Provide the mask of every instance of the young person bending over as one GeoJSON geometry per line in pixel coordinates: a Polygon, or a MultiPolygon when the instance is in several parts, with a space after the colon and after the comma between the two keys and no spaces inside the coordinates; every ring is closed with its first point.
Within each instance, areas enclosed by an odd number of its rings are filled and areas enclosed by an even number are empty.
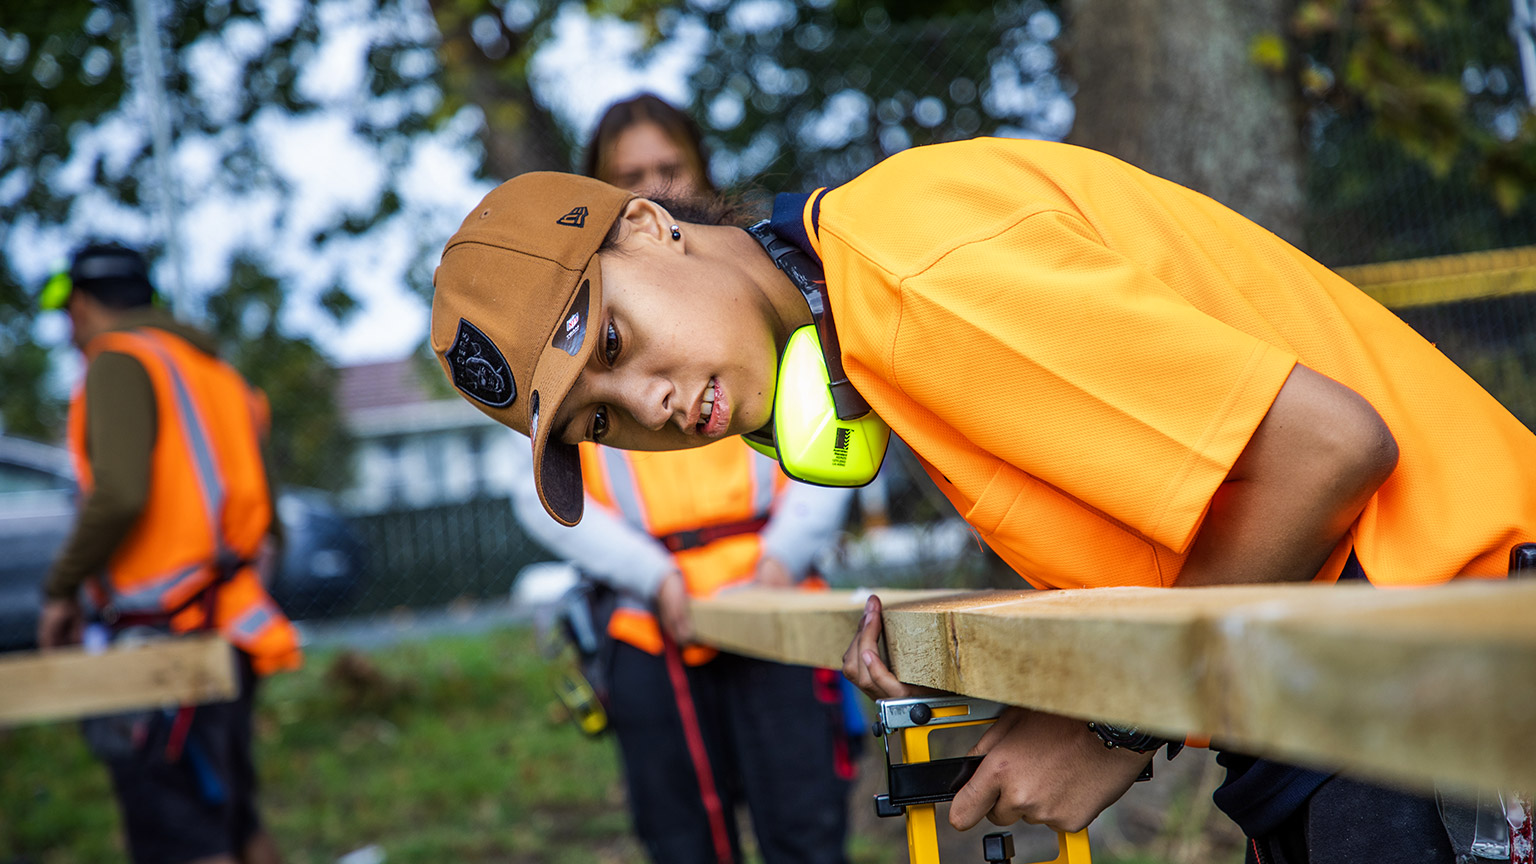
{"type": "MultiPolygon", "coordinates": [[[[918,455],[959,512],[1006,562],[1037,588],[1360,579],[1387,586],[1503,577],[1510,546],[1536,538],[1536,437],[1426,341],[1365,294],[1271,234],[1208,198],[1096,152],[1050,142],[983,139],[907,150],[835,189],[778,197],[771,229],[822,260],[844,369],[861,394],[918,455]]],[[[681,449],[756,430],[769,421],[779,353],[792,330],[811,321],[805,300],[749,234],[582,177],[531,173],[488,194],[448,243],[436,279],[431,340],[459,391],[492,417],[529,435],[541,501],[563,523],[579,521],[583,494],[576,444],[587,439],[630,450],[681,449]]],[[[1224,752],[1229,775],[1216,801],[1254,840],[1249,854],[1294,861],[1453,860],[1433,799],[1224,752]]],[[[1130,786],[1152,755],[1109,748],[1080,720],[1014,708],[982,740],[986,761],[949,810],[956,827],[1022,819],[1065,830],[1083,827],[1130,786]]],[[[874,602],[845,660],[845,673],[874,697],[906,693],[874,653],[880,618],[874,602]]]]}

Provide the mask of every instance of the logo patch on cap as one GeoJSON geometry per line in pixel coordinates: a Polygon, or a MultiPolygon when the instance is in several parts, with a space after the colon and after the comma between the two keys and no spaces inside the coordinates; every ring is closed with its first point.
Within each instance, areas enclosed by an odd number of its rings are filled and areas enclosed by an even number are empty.
{"type": "Polygon", "coordinates": [[[583,228],[588,214],[588,208],[584,206],[579,206],[574,208],[568,213],[557,220],[557,224],[570,227],[583,228]]]}
{"type": "Polygon", "coordinates": [[[516,387],[508,365],[500,351],[486,335],[462,317],[454,341],[444,355],[451,371],[451,376],[455,386],[472,398],[491,407],[501,408],[512,404],[516,397],[516,387]]]}
{"type": "Polygon", "coordinates": [[[557,327],[552,342],[553,347],[565,351],[568,355],[575,356],[583,345],[588,309],[590,280],[584,280],[561,322],[557,327]]]}

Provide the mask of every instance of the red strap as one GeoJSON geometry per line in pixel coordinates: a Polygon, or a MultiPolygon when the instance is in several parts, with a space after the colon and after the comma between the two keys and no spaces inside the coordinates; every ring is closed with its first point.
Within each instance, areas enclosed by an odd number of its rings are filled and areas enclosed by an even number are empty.
{"type": "Polygon", "coordinates": [[[722,804],[717,792],[682,660],[677,645],[663,629],[662,634],[665,657],[686,741],[708,819],[718,862],[722,864],[734,864],[722,804]]]}
{"type": "MultiPolygon", "coordinates": [[[[844,706],[839,673],[831,669],[817,668],[813,670],[813,685],[815,696],[820,703],[835,706],[834,713],[839,722],[843,719],[844,706]]],[[[844,781],[850,781],[856,778],[857,766],[852,757],[849,740],[842,723],[838,722],[833,731],[833,765],[835,776],[844,781]]]]}
{"type": "Polygon", "coordinates": [[[187,738],[196,709],[196,705],[180,705],[175,715],[172,727],[168,735],[165,753],[167,761],[173,763],[179,760],[187,738]]]}
{"type": "Polygon", "coordinates": [[[675,553],[705,546],[718,540],[733,536],[760,532],[769,522],[767,515],[751,519],[708,526],[701,528],[670,533],[657,537],[670,552],[675,553]]]}
{"type": "Polygon", "coordinates": [[[1536,831],[1533,831],[1531,797],[1519,794],[1517,806],[1506,807],[1506,817],[1510,825],[1511,864],[1533,864],[1533,857],[1536,857],[1536,831]]]}

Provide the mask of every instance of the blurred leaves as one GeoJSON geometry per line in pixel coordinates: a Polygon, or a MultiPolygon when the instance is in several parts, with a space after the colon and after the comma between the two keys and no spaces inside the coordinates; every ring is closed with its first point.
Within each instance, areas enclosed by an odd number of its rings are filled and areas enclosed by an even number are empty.
{"type": "MultiPolygon", "coordinates": [[[[703,32],[703,54],[687,83],[694,98],[690,110],[702,125],[717,181],[724,187],[771,183],[775,188],[798,188],[845,180],[886,156],[910,146],[1012,130],[1059,138],[1071,122],[1070,94],[1063,90],[1050,44],[1061,25],[1043,1],[988,3],[972,0],[881,3],[864,0],[700,0],[682,3],[657,0],[587,0],[582,7],[591,16],[613,16],[638,25],[642,40],[637,62],[661,44],[703,32]]],[[[432,0],[442,37],[446,98],[480,106],[485,116],[486,171],[495,178],[541,168],[571,169],[585,129],[563,129],[534,95],[529,77],[532,57],[549,39],[563,5],[550,0],[432,0]]]]}
{"type": "MultiPolygon", "coordinates": [[[[436,32],[405,0],[326,0],[278,8],[243,0],[157,0],[165,78],[164,117],[172,132],[172,173],[180,189],[183,244],[215,243],[154,272],[177,282],[158,286],[176,296],[179,313],[213,328],[242,372],[267,391],[274,408],[274,438],[289,480],[335,488],[347,482],[346,436],[333,406],[334,373],[320,348],[292,327],[297,317],[341,319],[359,306],[349,292],[351,248],[375,236],[394,246],[409,237],[408,274],[419,279],[436,247],[420,213],[408,213],[396,185],[411,163],[417,142],[449,120],[437,85],[436,32]],[[298,207],[305,153],[281,152],[271,135],[278,128],[313,136],[311,148],[345,135],[365,143],[379,170],[356,164],[348,201],[298,207]],[[336,83],[337,72],[357,77],[355,90],[336,83]],[[224,271],[209,274],[208,255],[224,271]]],[[[47,378],[55,356],[37,342],[34,302],[39,250],[60,258],[87,239],[112,238],[137,246],[154,262],[167,253],[157,217],[165,207],[152,156],[148,103],[137,85],[142,70],[132,5],[124,0],[62,0],[10,5],[0,26],[0,244],[7,252],[0,279],[0,412],[6,432],[58,439],[67,382],[47,378]]],[[[315,161],[335,154],[316,149],[315,161]]]]}
{"type": "Polygon", "coordinates": [[[1441,179],[1449,175],[1458,159],[1471,159],[1478,183],[1490,193],[1504,214],[1513,213],[1536,187],[1536,143],[1526,121],[1518,134],[1510,135],[1510,117],[1528,114],[1519,97],[1519,73],[1507,27],[1507,7],[1494,14],[1463,0],[1302,0],[1291,17],[1291,32],[1303,61],[1295,66],[1299,89],[1312,103],[1312,108],[1325,107],[1324,119],[1369,115],[1373,132],[1394,141],[1441,179]],[[1497,87],[1484,86],[1492,72],[1505,83],[1497,87]]]}
{"type": "MultiPolygon", "coordinates": [[[[242,255],[231,267],[228,289],[207,301],[212,333],[226,347],[225,358],[267,394],[273,418],[272,456],[275,470],[284,483],[335,490],[344,489],[351,481],[350,441],[335,396],[336,374],[311,340],[291,338],[280,330],[278,321],[285,300],[282,285],[251,258],[242,255]]],[[[346,293],[332,288],[332,302],[343,314],[356,302],[346,293]]]]}

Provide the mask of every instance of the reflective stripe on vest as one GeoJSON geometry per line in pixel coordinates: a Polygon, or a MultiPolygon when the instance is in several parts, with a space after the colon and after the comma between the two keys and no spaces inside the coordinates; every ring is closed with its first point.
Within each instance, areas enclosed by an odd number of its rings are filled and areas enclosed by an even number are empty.
{"type": "Polygon", "coordinates": [[[642,503],[637,483],[625,452],[611,447],[601,447],[598,451],[603,459],[614,505],[627,522],[650,533],[649,521],[642,503]]]}
{"type": "MultiPolygon", "coordinates": [[[[173,357],[153,338],[131,333],[130,338],[142,339],[144,345],[161,359],[173,389],[173,401],[180,430],[190,452],[192,469],[197,479],[204,511],[213,537],[216,556],[214,566],[229,554],[219,527],[225,496],[225,485],[214,455],[206,424],[173,357]]],[[[144,613],[170,611],[174,602],[167,599],[175,593],[174,589],[189,585],[199,574],[209,571],[207,582],[217,577],[207,563],[198,563],[164,575],[126,591],[119,591],[110,578],[101,581],[114,607],[122,613],[144,613]]]]}

